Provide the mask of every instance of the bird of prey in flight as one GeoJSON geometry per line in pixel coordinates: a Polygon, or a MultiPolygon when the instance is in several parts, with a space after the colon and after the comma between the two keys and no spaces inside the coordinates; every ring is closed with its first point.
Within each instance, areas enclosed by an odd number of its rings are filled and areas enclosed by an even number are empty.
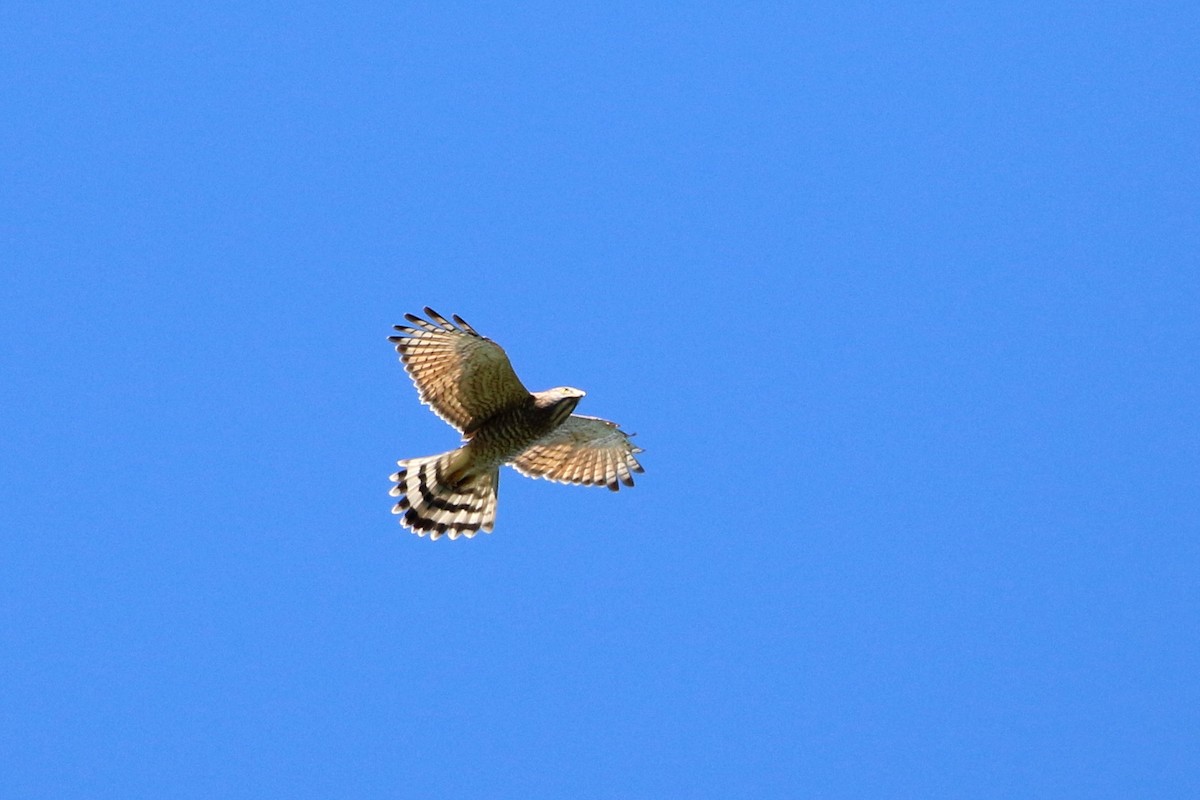
{"type": "Polygon", "coordinates": [[[397,334],[390,337],[423,402],[463,435],[463,446],[442,454],[399,461],[390,494],[398,499],[393,509],[403,525],[422,536],[473,537],[480,529],[490,533],[494,527],[500,465],[509,465],[525,476],[561,482],[605,486],[616,492],[621,484],[633,486],[632,473],[644,472],[634,455],[642,450],[612,421],[572,413],[585,392],[565,386],[532,393],[521,383],[503,349],[454,314],[452,323],[426,306],[427,319],[406,313],[409,324],[394,326],[397,334]]]}

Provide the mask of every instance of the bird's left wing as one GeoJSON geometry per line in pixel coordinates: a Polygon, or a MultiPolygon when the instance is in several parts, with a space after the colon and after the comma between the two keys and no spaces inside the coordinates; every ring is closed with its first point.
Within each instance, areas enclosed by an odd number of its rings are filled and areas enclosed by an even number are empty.
{"type": "Polygon", "coordinates": [[[452,323],[426,306],[430,322],[410,313],[405,315],[410,324],[394,326],[398,334],[390,337],[419,393],[420,400],[428,405],[441,417],[464,433],[470,434],[490,416],[528,400],[529,392],[516,375],[504,350],[494,342],[480,335],[457,314],[452,323]]]}
{"type": "Polygon", "coordinates": [[[580,415],[571,415],[564,423],[521,453],[511,464],[523,475],[560,482],[590,485],[606,485],[611,491],[618,491],[620,482],[630,487],[634,485],[631,473],[643,473],[643,469],[634,456],[643,450],[631,443],[630,436],[611,421],[580,415]]]}

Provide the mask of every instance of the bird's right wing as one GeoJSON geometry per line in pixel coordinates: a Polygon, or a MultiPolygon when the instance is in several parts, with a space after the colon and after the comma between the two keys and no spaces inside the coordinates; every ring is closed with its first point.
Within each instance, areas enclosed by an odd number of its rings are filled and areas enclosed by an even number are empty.
{"type": "Polygon", "coordinates": [[[593,417],[572,414],[564,423],[521,453],[513,462],[513,466],[523,475],[555,481],[588,485],[605,485],[613,491],[618,491],[620,482],[630,487],[634,485],[631,473],[643,473],[643,469],[634,456],[643,450],[632,444],[630,437],[613,422],[593,417]]]}
{"type": "Polygon", "coordinates": [[[418,391],[420,399],[446,421],[464,433],[470,433],[496,412],[528,400],[529,392],[516,375],[504,350],[496,343],[480,335],[458,315],[453,316],[453,324],[427,306],[424,310],[432,322],[411,314],[405,315],[411,326],[394,326],[398,334],[390,337],[418,391]]]}

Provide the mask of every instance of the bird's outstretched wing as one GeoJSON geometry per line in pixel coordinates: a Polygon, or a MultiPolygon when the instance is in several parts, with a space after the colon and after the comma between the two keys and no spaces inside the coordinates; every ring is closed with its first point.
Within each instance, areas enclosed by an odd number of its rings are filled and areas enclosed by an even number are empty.
{"type": "Polygon", "coordinates": [[[529,392],[516,375],[506,354],[500,346],[479,334],[459,316],[453,315],[453,324],[427,306],[428,321],[412,314],[405,315],[411,326],[394,326],[398,334],[390,337],[418,391],[420,400],[428,405],[442,418],[465,434],[469,434],[498,411],[528,400],[529,392]]]}
{"type": "Polygon", "coordinates": [[[544,478],[559,482],[589,485],[605,485],[613,491],[618,491],[620,482],[631,487],[634,483],[631,473],[640,473],[644,471],[634,456],[643,450],[633,445],[628,435],[611,421],[582,415],[572,415],[564,423],[521,453],[512,464],[520,473],[529,477],[544,478]]]}

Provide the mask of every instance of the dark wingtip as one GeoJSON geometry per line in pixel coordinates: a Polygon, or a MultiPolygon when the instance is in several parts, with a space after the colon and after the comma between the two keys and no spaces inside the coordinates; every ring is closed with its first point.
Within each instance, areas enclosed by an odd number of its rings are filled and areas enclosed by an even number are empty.
{"type": "Polygon", "coordinates": [[[459,330],[454,324],[449,321],[443,316],[430,307],[426,306],[424,310],[434,324],[443,331],[451,332],[455,332],[459,330]]]}
{"type": "Polygon", "coordinates": [[[446,318],[427,305],[424,309],[425,312],[432,321],[444,328],[453,329],[453,325],[450,324],[446,318]]]}

